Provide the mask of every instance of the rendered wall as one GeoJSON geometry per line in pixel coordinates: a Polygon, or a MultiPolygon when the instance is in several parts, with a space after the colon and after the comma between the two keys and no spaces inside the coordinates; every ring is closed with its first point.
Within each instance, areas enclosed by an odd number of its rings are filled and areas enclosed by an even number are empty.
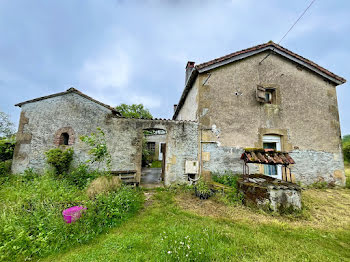
{"type": "MultiPolygon", "coordinates": [[[[203,147],[204,165],[203,171],[214,171],[228,167],[235,172],[241,172],[241,163],[239,151],[247,147],[262,147],[262,137],[266,134],[276,134],[281,136],[282,150],[290,151],[297,162],[292,168],[293,176],[296,180],[308,184],[323,180],[341,185],[345,182],[344,168],[341,147],[340,128],[336,92],[335,86],[314,73],[293,63],[288,60],[277,55],[270,55],[260,66],[259,63],[267,54],[263,53],[218,68],[210,71],[211,76],[205,85],[199,84],[198,98],[199,102],[198,106],[199,122],[202,127],[202,141],[217,141],[217,147],[212,146],[203,147]],[[255,100],[257,84],[276,88],[277,99],[276,104],[261,104],[255,100]]],[[[208,74],[198,75],[199,83],[203,83],[208,74]]]]}
{"type": "Polygon", "coordinates": [[[190,120],[195,121],[199,118],[197,117],[198,103],[198,87],[199,83],[197,78],[187,96],[185,101],[178,114],[176,119],[179,120],[190,120]]]}

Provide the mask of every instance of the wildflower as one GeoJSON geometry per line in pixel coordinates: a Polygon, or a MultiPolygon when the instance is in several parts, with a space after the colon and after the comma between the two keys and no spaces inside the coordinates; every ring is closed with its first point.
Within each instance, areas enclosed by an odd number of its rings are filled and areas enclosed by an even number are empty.
{"type": "Polygon", "coordinates": [[[170,254],[173,252],[169,251],[166,253],[170,254]]]}

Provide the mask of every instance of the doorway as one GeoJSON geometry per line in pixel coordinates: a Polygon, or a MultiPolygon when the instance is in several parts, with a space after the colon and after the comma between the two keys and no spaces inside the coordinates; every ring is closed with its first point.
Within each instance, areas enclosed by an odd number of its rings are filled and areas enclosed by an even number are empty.
{"type": "Polygon", "coordinates": [[[165,157],[166,143],[165,145],[166,137],[166,130],[160,129],[151,128],[149,129],[144,129],[143,132],[142,155],[141,180],[141,184],[146,185],[144,184],[153,185],[159,184],[164,181],[165,163],[165,157]]]}
{"type": "MultiPolygon", "coordinates": [[[[266,149],[272,149],[276,151],[281,151],[281,138],[280,136],[272,135],[264,135],[263,138],[263,148],[266,149]]],[[[280,165],[264,165],[264,174],[278,179],[282,179],[282,166],[280,165]]]]}

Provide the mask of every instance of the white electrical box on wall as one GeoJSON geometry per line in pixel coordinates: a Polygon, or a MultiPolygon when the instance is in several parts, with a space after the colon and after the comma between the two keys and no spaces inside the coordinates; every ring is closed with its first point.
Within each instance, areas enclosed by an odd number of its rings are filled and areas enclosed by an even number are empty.
{"type": "Polygon", "coordinates": [[[192,161],[186,160],[185,165],[185,173],[188,174],[198,174],[198,165],[199,167],[198,161],[192,161]]]}

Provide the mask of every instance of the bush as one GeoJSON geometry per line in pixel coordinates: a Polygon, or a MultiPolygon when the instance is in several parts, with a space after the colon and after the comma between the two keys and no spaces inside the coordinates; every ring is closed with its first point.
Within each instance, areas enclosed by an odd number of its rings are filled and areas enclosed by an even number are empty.
{"type": "Polygon", "coordinates": [[[212,177],[213,181],[220,183],[224,185],[226,185],[237,189],[237,181],[239,177],[239,175],[237,174],[235,174],[229,171],[227,171],[223,173],[213,173],[212,177]]]}
{"type": "Polygon", "coordinates": [[[200,198],[201,199],[208,199],[213,193],[213,192],[210,188],[208,183],[202,179],[200,179],[195,185],[194,187],[196,196],[200,198]]]}
{"type": "Polygon", "coordinates": [[[61,148],[57,148],[53,149],[48,150],[50,151],[45,152],[45,154],[47,158],[47,163],[54,167],[56,172],[56,174],[62,174],[66,172],[68,172],[70,165],[73,159],[73,156],[74,152],[72,148],[67,148],[69,149],[64,150],[61,148]]]}
{"type": "Polygon", "coordinates": [[[36,257],[43,257],[53,253],[60,252],[78,243],[85,243],[97,235],[118,224],[134,213],[141,207],[142,197],[140,193],[129,187],[122,187],[118,191],[96,196],[96,199],[89,200],[84,190],[80,190],[65,179],[56,180],[50,173],[41,176],[33,175],[33,179],[29,180],[20,175],[13,175],[4,182],[0,188],[0,261],[21,261],[30,260],[36,257]],[[82,205],[88,208],[77,222],[70,224],[65,223],[62,216],[62,210],[75,205],[82,205]]]}
{"type": "Polygon", "coordinates": [[[65,175],[65,178],[72,184],[76,186],[80,189],[81,189],[85,188],[87,184],[101,175],[101,173],[97,171],[93,171],[89,170],[88,166],[84,164],[80,164],[78,167],[73,170],[68,174],[65,175]]]}
{"type": "Polygon", "coordinates": [[[348,162],[350,162],[350,142],[348,142],[343,145],[343,150],[344,160],[348,162]]]}
{"type": "Polygon", "coordinates": [[[5,177],[9,175],[11,171],[12,160],[8,160],[0,162],[0,177],[5,177]]]}
{"type": "Polygon", "coordinates": [[[232,173],[231,171],[226,171],[223,173],[213,173],[212,177],[213,181],[230,187],[231,189],[230,191],[225,193],[224,198],[225,198],[225,202],[236,203],[242,203],[244,198],[242,193],[238,191],[238,184],[237,182],[240,176],[237,174],[232,173]]]}
{"type": "Polygon", "coordinates": [[[0,161],[12,160],[15,146],[15,139],[0,139],[0,161]]]}

